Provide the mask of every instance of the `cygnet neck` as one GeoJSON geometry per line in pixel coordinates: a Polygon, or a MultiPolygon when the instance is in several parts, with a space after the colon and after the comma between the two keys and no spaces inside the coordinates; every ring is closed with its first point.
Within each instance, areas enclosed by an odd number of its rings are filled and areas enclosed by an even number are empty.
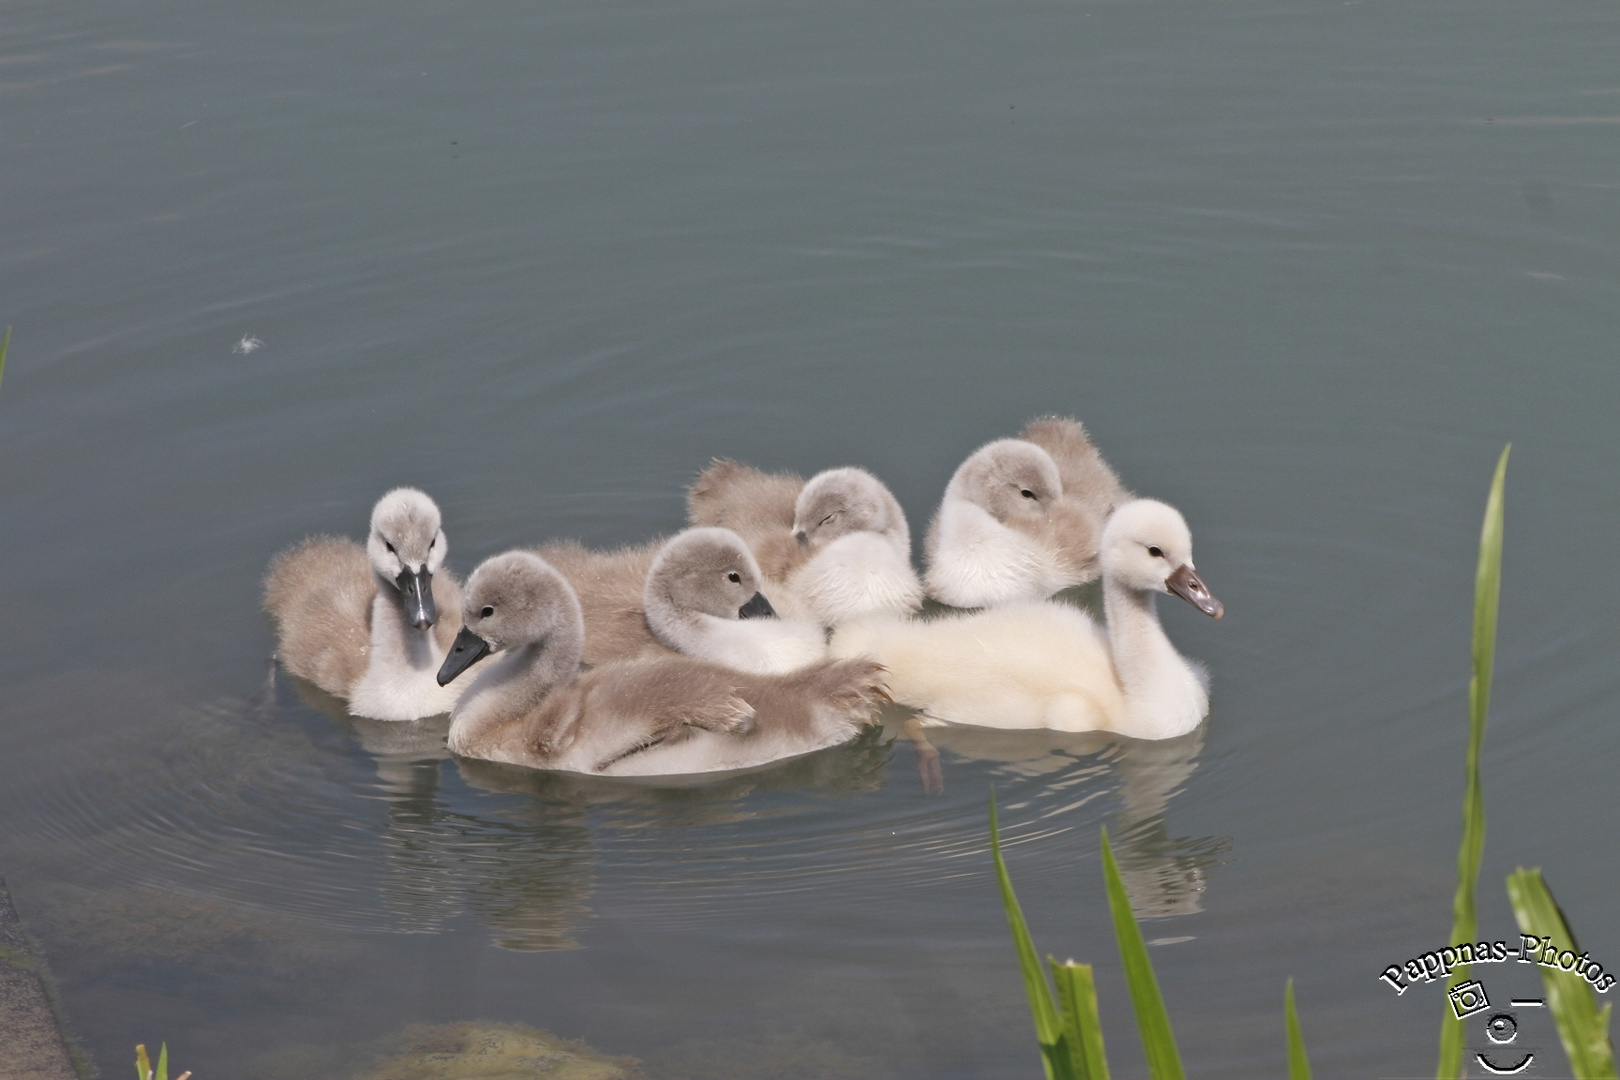
{"type": "Polygon", "coordinates": [[[1156,610],[1156,591],[1133,589],[1105,572],[1103,580],[1104,605],[1107,634],[1114,668],[1125,696],[1131,730],[1123,733],[1145,738],[1166,738],[1192,729],[1203,716],[1208,697],[1193,667],[1179,654],[1164,632],[1156,610]]]}
{"type": "Polygon", "coordinates": [[[414,670],[430,671],[436,667],[439,661],[435,654],[435,631],[433,626],[418,630],[410,621],[403,595],[393,583],[374,571],[377,589],[372,605],[371,646],[374,654],[397,661],[414,670]]]}
{"type": "Polygon", "coordinates": [[[643,605],[647,623],[655,638],[675,651],[690,655],[700,654],[703,649],[706,628],[705,619],[717,621],[714,617],[679,608],[664,590],[655,588],[647,591],[643,605]]]}
{"type": "Polygon", "coordinates": [[[487,669],[477,673],[454,710],[450,735],[450,749],[462,752],[493,727],[524,716],[541,703],[549,693],[572,682],[577,675],[583,648],[583,633],[573,628],[562,628],[541,639],[517,644],[482,662],[487,669]]]}

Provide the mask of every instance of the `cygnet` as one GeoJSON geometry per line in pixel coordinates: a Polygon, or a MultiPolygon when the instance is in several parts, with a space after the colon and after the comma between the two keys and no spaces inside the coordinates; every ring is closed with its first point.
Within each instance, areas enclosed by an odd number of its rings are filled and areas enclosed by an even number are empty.
{"type": "Polygon", "coordinates": [[[741,537],[727,528],[705,527],[685,530],[664,544],[648,572],[642,604],[652,634],[667,647],[735,669],[764,674],[792,672],[826,658],[825,635],[817,624],[781,619],[761,589],[765,582],[756,561],[741,537]]]}
{"type": "Polygon", "coordinates": [[[863,614],[883,612],[902,613],[914,610],[922,603],[921,585],[911,564],[909,528],[902,508],[887,487],[869,471],[852,467],[824,470],[806,482],[789,473],[769,473],[729,460],[716,460],[688,489],[689,524],[731,527],[749,545],[769,583],[786,587],[772,596],[789,617],[813,619],[828,627],[863,614]]]}
{"type": "Polygon", "coordinates": [[[450,712],[458,691],[440,685],[435,677],[455,636],[460,600],[459,584],[443,566],[448,547],[438,506],[423,491],[400,487],[385,494],[375,505],[365,547],[345,538],[313,537],[273,558],[265,583],[265,606],[278,624],[278,654],[286,670],[345,700],[352,714],[379,720],[404,721],[450,712]]]}
{"type": "Polygon", "coordinates": [[[1194,570],[1190,532],[1181,514],[1165,503],[1139,499],[1118,508],[1103,531],[1101,554],[1106,631],[1080,609],[1052,601],[1027,601],[932,621],[862,620],[838,629],[830,645],[834,656],[871,658],[884,666],[893,699],[922,710],[926,720],[994,727],[1051,728],[1068,731],[1107,730],[1138,738],[1167,739],[1193,730],[1208,712],[1207,673],[1180,655],[1166,637],[1155,609],[1156,595],[1172,592],[1218,620],[1224,611],[1194,570]]]}
{"type": "Polygon", "coordinates": [[[457,755],[538,768],[608,775],[671,775],[747,768],[844,742],[871,720],[885,696],[879,666],[869,661],[824,661],[790,675],[765,676],[730,670],[695,658],[679,656],[611,663],[579,673],[585,630],[580,604],[565,579],[536,554],[518,551],[496,556],[477,567],[469,580],[462,609],[464,626],[437,677],[450,684],[486,655],[496,654],[478,668],[453,714],[447,745],[457,755]]]}
{"type": "MultiPolygon", "coordinates": [[[[1025,440],[1001,439],[982,446],[957,467],[928,533],[926,583],[930,597],[956,607],[976,607],[1043,598],[1084,579],[1084,562],[1063,544],[1065,532],[1084,522],[1068,521],[1060,502],[1063,488],[1058,468],[1048,452],[1025,440]]],[[[1082,547],[1092,547],[1090,535],[1076,538],[1082,547]]]]}
{"type": "Polygon", "coordinates": [[[848,467],[822,471],[807,483],[796,500],[791,528],[795,541],[811,555],[789,575],[787,585],[824,626],[834,626],[867,614],[906,614],[922,606],[923,589],[910,560],[910,531],[899,501],[879,479],[864,469],[848,467]]]}
{"type": "Polygon", "coordinates": [[[1050,455],[1058,469],[1062,486],[1062,501],[1076,504],[1089,513],[1099,535],[1102,525],[1116,509],[1133,498],[1093,443],[1080,421],[1071,417],[1045,416],[1028,422],[1020,437],[1042,448],[1050,455]]]}

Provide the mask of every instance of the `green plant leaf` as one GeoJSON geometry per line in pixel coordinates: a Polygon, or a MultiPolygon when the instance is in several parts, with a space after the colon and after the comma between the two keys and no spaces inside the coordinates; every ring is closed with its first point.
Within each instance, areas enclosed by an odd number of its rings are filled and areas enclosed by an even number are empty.
{"type": "Polygon", "coordinates": [[[992,787],[990,803],[990,840],[996,874],[1031,1008],[1048,1080],[1072,1080],[1073,1076],[1069,1049],[1062,1044],[1062,1031],[1053,999],[1004,862],[1000,842],[995,794],[992,787]]]}
{"type": "Polygon", "coordinates": [[[137,1044],[136,1049],[136,1061],[138,1076],[138,1080],[152,1080],[152,1070],[150,1061],[144,1044],[137,1044]]]}
{"type": "MultiPolygon", "coordinates": [[[[1466,783],[1463,810],[1463,834],[1458,857],[1458,878],[1450,943],[1471,941],[1476,937],[1477,921],[1476,892],[1484,845],[1485,819],[1479,764],[1489,703],[1496,636],[1501,569],[1505,472],[1511,447],[1510,443],[1501,453],[1490,488],[1481,533],[1475,588],[1472,651],[1472,673],[1469,685],[1469,736],[1466,763],[1466,783]]],[[[1457,1080],[1462,1065],[1464,1026],[1448,1006],[1443,1014],[1437,1080],[1457,1080]]],[[[1454,967],[1446,983],[1448,989],[1469,979],[1467,965],[1454,967]]]]}
{"type": "Polygon", "coordinates": [[[1292,977],[1287,980],[1285,992],[1285,1019],[1289,1072],[1289,1080],[1313,1080],[1296,1009],[1292,977]]]}
{"type": "MultiPolygon", "coordinates": [[[[1574,1074],[1582,1080],[1617,1080],[1614,1053],[1608,1034],[1611,1006],[1608,1002],[1599,1010],[1589,981],[1576,972],[1538,965],[1551,1009],[1574,1074]]],[[[1545,883],[1539,870],[1518,869],[1507,878],[1507,890],[1521,932],[1541,939],[1552,938],[1559,951],[1570,951],[1582,955],[1562,912],[1545,883]]]]}
{"type": "Polygon", "coordinates": [[[1156,1080],[1184,1080],[1184,1074],[1176,1043],[1147,951],[1104,827],[1101,832],[1101,843],[1106,889],[1116,935],[1150,1074],[1156,1080]]]}
{"type": "Polygon", "coordinates": [[[168,1080],[168,1071],[167,1052],[166,1041],[160,1045],[160,1053],[155,1080],[168,1080]]]}
{"type": "Polygon", "coordinates": [[[1071,960],[1061,964],[1049,955],[1048,962],[1053,976],[1064,1032],[1064,1042],[1069,1054],[1073,1074],[1077,1080],[1110,1080],[1100,1023],[1092,966],[1071,960]]]}

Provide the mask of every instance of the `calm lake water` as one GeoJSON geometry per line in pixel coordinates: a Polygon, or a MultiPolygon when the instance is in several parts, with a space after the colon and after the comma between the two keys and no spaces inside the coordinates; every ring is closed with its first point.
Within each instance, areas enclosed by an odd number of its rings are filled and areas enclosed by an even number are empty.
{"type": "MultiPolygon", "coordinates": [[[[1283,1074],[1282,985],[1292,975],[1318,1076],[1431,1076],[1443,996],[1437,985],[1397,995],[1376,977],[1385,966],[1446,944],[1460,819],[1472,571],[1489,469],[1512,439],[1497,695],[1483,763],[1489,819],[1480,933],[1512,939],[1503,875],[1540,864],[1591,955],[1620,966],[1618,477],[1620,473],[1620,9],[1611,3],[1275,2],[762,3],[756,0],[224,5],[172,0],[126,5],[7,0],[0,32],[0,319],[16,328],[0,401],[5,533],[0,865],[59,977],[67,1012],[109,1076],[121,1075],[134,1043],[164,1041],[199,1078],[346,1077],[363,1045],[413,1022],[522,1021],[644,1060],[650,1077],[1020,1078],[1041,1068],[986,849],[986,796],[999,792],[1012,872],[1041,951],[1095,962],[1115,1075],[1143,1072],[1101,886],[1099,826],[1119,845],[1190,1072],[1204,1078],[1283,1074]],[[682,485],[714,454],[801,472],[860,462],[891,484],[920,535],[952,469],[970,449],[1048,411],[1083,417],[1129,486],[1182,507],[1225,621],[1163,604],[1169,634],[1214,672],[1213,715],[1194,736],[1164,744],[968,731],[941,734],[945,793],[925,794],[911,745],[893,731],[741,780],[679,788],[610,785],[477,767],[446,758],[437,726],[350,722],[273,671],[258,582],[271,553],[313,531],[360,535],[382,490],[414,483],[441,502],[456,570],[510,546],[570,535],[600,546],[642,540],[682,525],[682,485]]],[[[1520,1018],[1539,1076],[1566,1068],[1545,1013],[1520,1018]]],[[[1527,968],[1476,968],[1494,1000],[1539,992],[1527,968]]]]}

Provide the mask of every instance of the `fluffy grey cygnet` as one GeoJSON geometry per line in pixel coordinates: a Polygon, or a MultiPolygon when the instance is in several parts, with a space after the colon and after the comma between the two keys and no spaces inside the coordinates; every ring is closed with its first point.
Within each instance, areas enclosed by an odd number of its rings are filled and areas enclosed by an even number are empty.
{"type": "Polygon", "coordinates": [[[688,520],[692,526],[722,526],[735,530],[749,546],[769,582],[786,588],[772,596],[798,610],[784,612],[832,626],[861,614],[909,612],[922,604],[922,589],[911,563],[909,529],[902,508],[887,487],[869,471],[853,467],[824,470],[806,482],[791,473],[767,473],[731,460],[715,460],[688,489],[688,520]]]}
{"type": "Polygon", "coordinates": [[[1099,628],[1086,613],[1069,605],[1048,601],[1023,602],[932,621],[864,620],[840,629],[832,640],[834,656],[865,656],[884,664],[894,700],[923,710],[927,720],[990,727],[1042,727],[1070,731],[1105,730],[1144,739],[1171,738],[1193,730],[1208,712],[1207,676],[1202,667],[1180,656],[1165,634],[1155,608],[1156,595],[1173,592],[1217,620],[1224,610],[1194,571],[1191,535],[1181,514],[1161,501],[1135,500],[1117,509],[1104,529],[1101,555],[1106,629],[1099,628]]]}
{"type": "Polygon", "coordinates": [[[1028,439],[1000,439],[984,445],[967,458],[952,477],[928,534],[925,580],[930,597],[957,607],[982,607],[1044,597],[1099,577],[1099,538],[1108,514],[1127,495],[1075,420],[1048,418],[1033,422],[1025,431],[1044,440],[1063,456],[1062,466],[1049,450],[1028,439]],[[1073,491],[1065,483],[1065,473],[1073,477],[1073,491]]]}
{"type": "Polygon", "coordinates": [[[922,604],[923,589],[910,560],[910,532],[902,507],[887,486],[865,469],[847,467],[821,471],[806,484],[796,500],[791,528],[795,541],[811,553],[808,560],[789,574],[787,585],[823,624],[830,627],[867,614],[903,614],[914,610],[922,604]]]}
{"type": "Polygon", "coordinates": [[[438,506],[424,493],[411,487],[388,491],[375,505],[365,547],[343,538],[313,537],[273,558],[265,583],[265,605],[278,624],[278,656],[288,671],[345,700],[352,714],[379,720],[411,720],[450,712],[457,691],[440,686],[435,677],[455,636],[460,600],[459,583],[443,568],[447,547],[438,506]]]}
{"type": "Polygon", "coordinates": [[[671,775],[747,768],[844,742],[870,721],[884,694],[880,667],[869,661],[824,661],[789,676],[756,676],[680,655],[607,664],[579,673],[585,625],[578,601],[565,579],[535,553],[514,551],[485,560],[470,577],[462,607],[464,626],[438,677],[447,684],[463,678],[470,682],[453,714],[447,745],[458,755],[537,768],[609,775],[671,775]]]}
{"type": "Polygon", "coordinates": [[[1076,505],[1091,517],[1098,537],[1109,516],[1119,507],[1134,498],[1102,456],[1079,420],[1070,417],[1046,416],[1031,421],[1023,430],[1020,437],[1047,451],[1058,468],[1063,489],[1062,501],[1076,505]]]}
{"type": "Polygon", "coordinates": [[[805,561],[810,554],[792,538],[796,502],[806,483],[802,477],[792,473],[769,473],[729,459],[716,459],[696,477],[687,490],[688,525],[695,527],[725,527],[739,534],[754,554],[768,580],[783,583],[790,572],[805,561]]]}
{"type": "Polygon", "coordinates": [[[685,530],[664,544],[647,574],[643,603],[647,624],[655,637],[674,650],[743,671],[766,674],[792,672],[825,658],[825,636],[819,625],[780,619],[762,590],[765,583],[757,562],[740,536],[727,528],[703,527],[685,530]]]}

